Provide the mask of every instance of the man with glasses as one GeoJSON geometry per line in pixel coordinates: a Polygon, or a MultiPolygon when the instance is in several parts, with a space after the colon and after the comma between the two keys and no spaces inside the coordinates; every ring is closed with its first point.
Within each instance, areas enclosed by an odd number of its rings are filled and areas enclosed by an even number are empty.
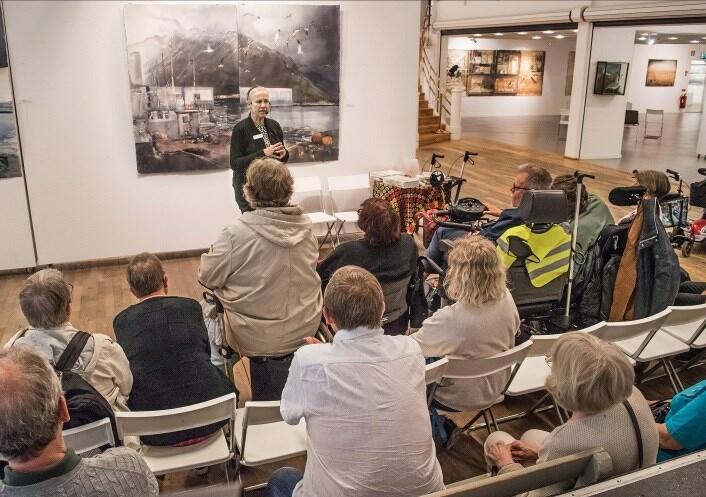
{"type": "MultiPolygon", "coordinates": [[[[78,330],[69,321],[72,309],[72,294],[73,286],[65,280],[61,272],[52,268],[39,271],[26,279],[19,294],[20,307],[30,326],[11,338],[5,348],[17,346],[29,348],[47,359],[52,365],[56,365],[58,360],[78,330]]],[[[114,410],[127,410],[127,399],[132,388],[133,380],[128,361],[122,347],[104,334],[92,333],[72,369],[76,371],[104,397],[114,410]]]]}
{"type": "MultiPolygon", "coordinates": [[[[479,234],[494,242],[508,229],[522,224],[523,220],[519,216],[518,208],[525,191],[532,190],[548,190],[552,182],[551,174],[543,167],[532,163],[528,163],[518,166],[516,176],[510,189],[512,207],[501,210],[494,206],[488,204],[487,214],[498,217],[496,221],[482,229],[479,234]]],[[[442,227],[436,230],[425,255],[443,267],[445,265],[444,254],[441,249],[441,241],[456,239],[467,235],[468,231],[442,227]]]]}

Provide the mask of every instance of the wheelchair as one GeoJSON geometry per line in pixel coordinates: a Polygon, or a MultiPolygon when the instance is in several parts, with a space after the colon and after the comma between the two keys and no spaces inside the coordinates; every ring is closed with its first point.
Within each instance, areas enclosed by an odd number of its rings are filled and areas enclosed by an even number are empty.
{"type": "MultiPolygon", "coordinates": [[[[518,237],[509,237],[509,251],[517,258],[507,270],[508,287],[517,307],[519,315],[524,325],[533,334],[553,333],[566,331],[566,326],[562,322],[562,317],[566,308],[564,304],[569,274],[564,273],[543,286],[537,287],[532,284],[526,266],[526,261],[533,256],[529,246],[518,237]]],[[[538,191],[526,191],[519,207],[520,216],[533,233],[544,233],[554,225],[566,222],[568,206],[565,192],[557,190],[538,191]]],[[[478,209],[465,210],[461,204],[444,211],[435,212],[435,220],[440,226],[465,230],[471,233],[479,230],[478,223],[482,216],[478,209]],[[449,216],[450,221],[439,218],[445,215],[449,216]]],[[[426,257],[420,256],[420,265],[426,274],[438,274],[440,282],[437,289],[442,307],[453,302],[443,293],[443,280],[445,269],[426,257]]],[[[453,240],[441,241],[442,252],[450,250],[454,244],[453,240]]],[[[409,305],[414,305],[414,299],[409,305]]]]}

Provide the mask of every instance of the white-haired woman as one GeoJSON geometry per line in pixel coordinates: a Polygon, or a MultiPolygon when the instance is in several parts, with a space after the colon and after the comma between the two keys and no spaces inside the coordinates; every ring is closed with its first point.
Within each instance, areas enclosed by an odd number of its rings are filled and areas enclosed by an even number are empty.
{"type": "MultiPolygon", "coordinates": [[[[411,336],[419,343],[425,357],[439,357],[448,355],[473,359],[485,358],[507,350],[514,346],[514,341],[520,325],[518,313],[512,297],[506,287],[506,272],[496,253],[494,243],[483,237],[476,235],[457,240],[449,255],[445,283],[446,293],[455,303],[441,309],[424,321],[422,328],[411,336]]],[[[510,371],[503,371],[489,377],[480,379],[443,379],[436,391],[433,406],[444,411],[470,411],[487,406],[488,402],[495,398],[508,379],[510,371]]]]}
{"type": "MultiPolygon", "coordinates": [[[[589,449],[602,448],[612,457],[613,474],[620,474],[655,463],[658,447],[658,434],[649,406],[643,396],[634,386],[634,370],[628,359],[617,347],[585,333],[576,332],[563,335],[554,345],[547,360],[552,370],[546,381],[546,387],[558,405],[573,413],[569,420],[549,433],[538,430],[528,430],[519,441],[504,432],[494,432],[485,441],[486,460],[489,466],[495,466],[502,474],[523,468],[520,462],[525,461],[540,463],[589,449]]],[[[569,481],[530,492],[527,496],[535,497],[554,495],[572,487],[575,482],[569,481]]]]}

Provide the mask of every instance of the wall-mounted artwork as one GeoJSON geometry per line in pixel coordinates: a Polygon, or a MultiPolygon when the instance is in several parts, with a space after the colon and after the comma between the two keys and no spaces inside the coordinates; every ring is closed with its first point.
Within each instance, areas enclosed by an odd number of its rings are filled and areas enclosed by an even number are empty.
{"type": "Polygon", "coordinates": [[[570,96],[572,92],[573,78],[575,58],[575,51],[570,51],[568,54],[567,68],[565,84],[565,96],[570,96]]]}
{"type": "Polygon", "coordinates": [[[455,50],[448,50],[447,61],[447,66],[446,70],[447,74],[447,81],[449,81],[448,76],[449,71],[455,66],[459,67],[456,73],[456,81],[460,82],[465,86],[468,73],[468,61],[469,51],[463,50],[455,50]]]}
{"type": "Polygon", "coordinates": [[[650,87],[669,87],[674,86],[677,68],[677,60],[669,60],[649,59],[647,67],[646,80],[645,86],[650,87]]]}
{"type": "Polygon", "coordinates": [[[270,116],[282,125],[286,145],[290,151],[290,163],[338,159],[339,49],[339,6],[329,6],[187,4],[128,4],[124,10],[133,123],[138,172],[142,174],[229,169],[230,137],[233,125],[248,114],[244,93],[253,85],[268,86],[273,106],[270,116]]]}
{"type": "Polygon", "coordinates": [[[493,50],[472,50],[469,55],[466,93],[470,96],[508,95],[513,96],[538,96],[542,94],[545,57],[545,51],[493,50]]]}
{"type": "Polygon", "coordinates": [[[0,178],[9,178],[22,176],[21,158],[17,127],[16,117],[14,109],[8,55],[7,53],[2,9],[0,9],[0,178]]]}
{"type": "Polygon", "coordinates": [[[626,82],[629,64],[621,62],[597,62],[596,75],[594,85],[594,94],[605,95],[625,95],[626,82]]]}

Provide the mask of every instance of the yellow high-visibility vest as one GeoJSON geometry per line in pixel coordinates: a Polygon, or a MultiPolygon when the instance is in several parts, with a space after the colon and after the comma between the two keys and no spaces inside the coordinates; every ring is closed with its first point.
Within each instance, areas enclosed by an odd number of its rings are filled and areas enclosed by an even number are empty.
{"type": "Polygon", "coordinates": [[[531,255],[525,259],[525,264],[530,281],[534,287],[542,287],[562,275],[568,272],[571,254],[571,236],[562,225],[555,224],[546,231],[541,233],[533,232],[529,226],[521,225],[507,229],[497,240],[496,251],[505,267],[509,268],[518,258],[510,252],[509,243],[510,237],[518,237],[526,243],[531,251],[531,255]]]}

